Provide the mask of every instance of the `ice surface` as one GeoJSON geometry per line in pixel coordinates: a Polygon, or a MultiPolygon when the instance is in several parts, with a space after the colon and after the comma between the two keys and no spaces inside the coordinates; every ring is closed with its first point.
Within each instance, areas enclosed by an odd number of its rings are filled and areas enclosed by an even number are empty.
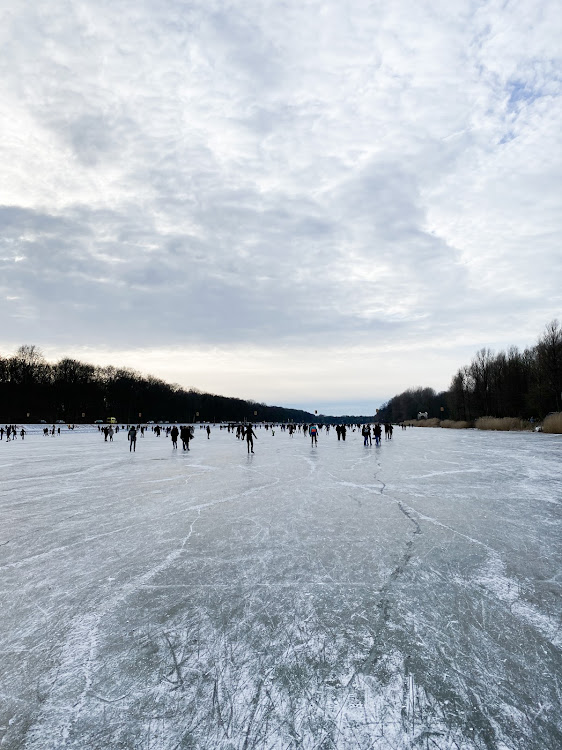
{"type": "Polygon", "coordinates": [[[148,433],[131,455],[123,431],[107,444],[96,430],[62,428],[61,436],[43,437],[37,428],[24,441],[0,442],[1,489],[0,744],[2,750],[100,749],[125,748],[139,750],[287,748],[558,750],[562,747],[561,437],[547,435],[425,429],[395,430],[393,441],[366,448],[359,433],[348,432],[346,443],[322,431],[314,448],[307,437],[258,429],[254,456],[228,432],[214,427],[209,441],[198,428],[189,453],[172,450],[171,440],[148,433]]]}

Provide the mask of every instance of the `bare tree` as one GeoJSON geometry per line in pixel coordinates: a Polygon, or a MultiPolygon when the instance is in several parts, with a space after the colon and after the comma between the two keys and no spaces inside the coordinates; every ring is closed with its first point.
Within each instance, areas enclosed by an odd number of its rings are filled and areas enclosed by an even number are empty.
{"type": "Polygon", "coordinates": [[[44,364],[46,360],[40,348],[35,345],[21,345],[16,351],[14,357],[27,365],[32,367],[40,364],[44,364]]]}
{"type": "Polygon", "coordinates": [[[562,411],[562,328],[558,320],[554,319],[545,327],[545,331],[539,340],[536,348],[537,352],[537,363],[539,375],[545,389],[550,410],[562,411]]]}

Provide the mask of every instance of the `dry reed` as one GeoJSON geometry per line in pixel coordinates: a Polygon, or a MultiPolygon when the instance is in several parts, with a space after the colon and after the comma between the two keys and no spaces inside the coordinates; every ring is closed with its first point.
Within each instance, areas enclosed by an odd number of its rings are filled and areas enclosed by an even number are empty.
{"type": "Polygon", "coordinates": [[[414,420],[406,420],[403,422],[405,425],[417,427],[438,427],[440,424],[440,420],[437,418],[428,418],[430,419],[414,420]]]}
{"type": "Polygon", "coordinates": [[[560,412],[551,414],[545,418],[542,427],[542,431],[546,433],[558,434],[562,434],[562,412],[560,412]]]}
{"type": "Polygon", "coordinates": [[[475,423],[475,428],[482,430],[507,431],[511,431],[528,430],[532,429],[532,425],[528,422],[524,421],[519,418],[508,417],[500,418],[486,416],[477,419],[475,423]]]}
{"type": "Polygon", "coordinates": [[[460,429],[464,429],[471,428],[474,426],[472,422],[461,420],[457,421],[453,420],[442,420],[440,424],[441,428],[460,429]]]}

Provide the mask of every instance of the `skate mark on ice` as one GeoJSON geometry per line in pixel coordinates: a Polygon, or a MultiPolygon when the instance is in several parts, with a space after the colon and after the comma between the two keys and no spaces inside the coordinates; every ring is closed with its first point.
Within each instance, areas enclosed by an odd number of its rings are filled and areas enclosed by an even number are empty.
{"type": "MultiPolygon", "coordinates": [[[[83,539],[23,558],[20,560],[0,565],[0,570],[19,567],[33,561],[39,560],[74,547],[87,544],[96,540],[117,534],[140,526],[153,524],[153,519],[149,518],[99,534],[89,536],[83,539]]],[[[193,505],[188,505],[176,510],[161,514],[161,518],[188,513],[192,511],[199,511],[243,498],[277,485],[281,481],[278,477],[274,482],[249,489],[239,493],[233,494],[215,501],[193,505]]]]}

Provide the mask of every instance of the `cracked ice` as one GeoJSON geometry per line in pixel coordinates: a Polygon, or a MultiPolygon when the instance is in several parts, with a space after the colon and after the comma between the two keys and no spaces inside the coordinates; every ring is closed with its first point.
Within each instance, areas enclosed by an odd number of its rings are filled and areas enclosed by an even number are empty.
{"type": "Polygon", "coordinates": [[[345,443],[321,430],[317,448],[306,437],[258,428],[254,456],[228,432],[214,427],[209,441],[197,432],[189,453],[172,450],[171,440],[148,433],[131,455],[123,432],[110,444],[88,427],[46,438],[33,428],[24,441],[0,442],[2,472],[0,562],[2,572],[0,746],[3,750],[127,748],[140,750],[290,748],[557,750],[562,746],[561,472],[560,436],[423,429],[398,430],[381,446],[364,447],[359,433],[349,432],[345,443]]]}

